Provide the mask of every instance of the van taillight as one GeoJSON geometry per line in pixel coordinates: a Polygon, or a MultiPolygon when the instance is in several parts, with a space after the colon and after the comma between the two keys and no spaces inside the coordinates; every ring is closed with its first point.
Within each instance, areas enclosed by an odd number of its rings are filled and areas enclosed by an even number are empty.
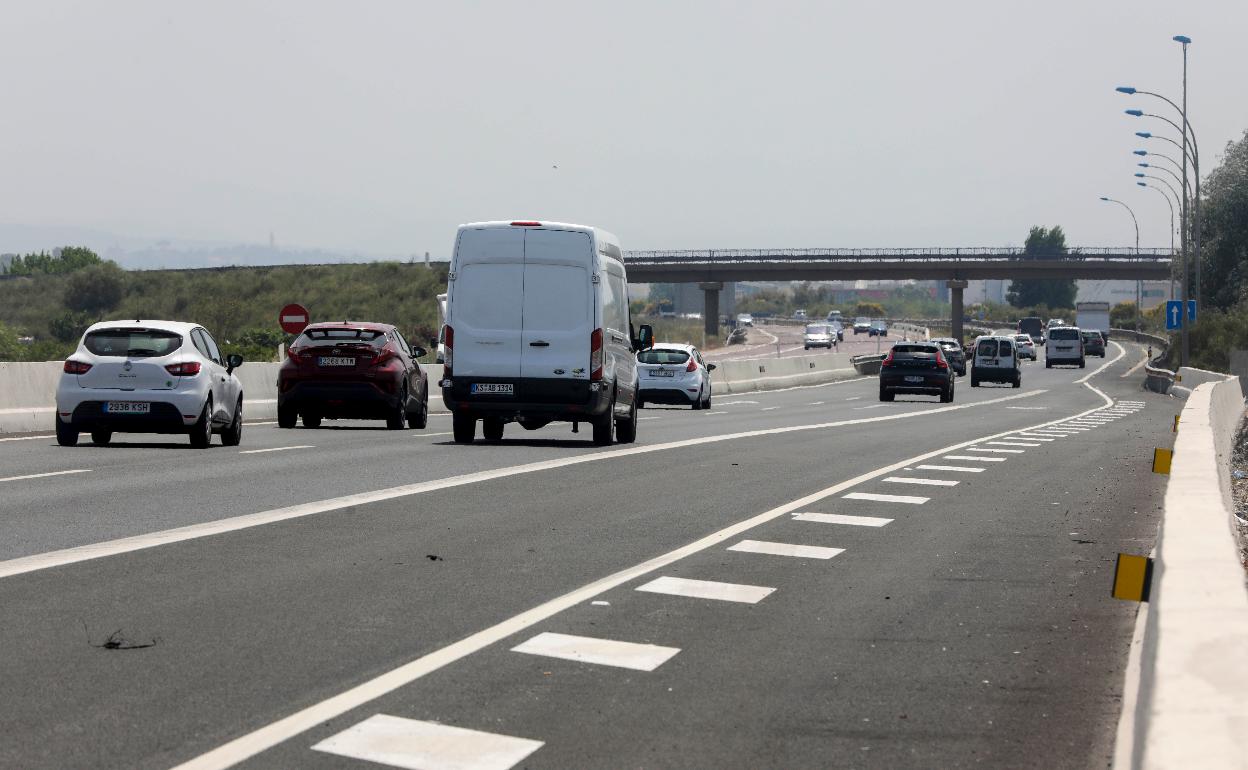
{"type": "Polygon", "coordinates": [[[453,328],[449,325],[444,325],[443,332],[444,356],[443,355],[444,376],[448,378],[451,376],[454,340],[454,333],[453,328]]]}
{"type": "Polygon", "coordinates": [[[686,368],[686,372],[694,372],[697,368],[697,364],[694,358],[690,357],[688,364],[686,368]]]}
{"type": "Polygon", "coordinates": [[[92,364],[73,360],[64,361],[63,372],[78,375],[85,374],[92,368],[92,364]]]}
{"type": "Polygon", "coordinates": [[[600,381],[603,376],[603,330],[597,327],[591,334],[591,357],[590,359],[591,381],[600,381]]]}
{"type": "Polygon", "coordinates": [[[198,375],[201,370],[201,363],[194,361],[166,365],[165,367],[169,374],[176,376],[185,376],[190,377],[198,375]]]}
{"type": "Polygon", "coordinates": [[[510,226],[525,227],[538,227],[542,226],[542,223],[537,221],[512,221],[510,226]]]}

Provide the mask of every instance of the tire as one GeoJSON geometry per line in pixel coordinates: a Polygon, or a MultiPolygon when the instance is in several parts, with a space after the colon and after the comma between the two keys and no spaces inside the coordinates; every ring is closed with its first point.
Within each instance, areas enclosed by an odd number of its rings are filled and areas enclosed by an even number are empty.
{"type": "Polygon", "coordinates": [[[613,395],[609,406],[605,413],[592,421],[593,444],[597,446],[606,446],[614,443],[615,423],[614,411],[615,407],[615,399],[613,395]]]}
{"type": "Polygon", "coordinates": [[[202,449],[210,446],[212,437],[211,414],[212,401],[210,397],[206,402],[199,418],[190,429],[189,439],[192,447],[202,449]]]}
{"type": "Polygon", "coordinates": [[[321,424],[322,418],[319,414],[311,412],[305,412],[301,415],[304,427],[312,429],[318,428],[321,424]]]}
{"type": "Polygon", "coordinates": [[[638,397],[636,400],[636,405],[638,410],[645,409],[646,407],[646,403],[643,398],[638,397]]]}
{"type": "Polygon", "coordinates": [[[1046,357],[1046,365],[1045,363],[1046,368],[1051,369],[1052,367],[1052,362],[1048,359],[1046,357]]]}
{"type": "Polygon", "coordinates": [[[953,400],[953,388],[951,384],[941,392],[939,399],[941,403],[951,403],[953,400]]]}
{"type": "Polygon", "coordinates": [[[453,435],[455,443],[466,444],[470,444],[474,441],[476,429],[476,418],[457,414],[453,416],[453,435]]]}
{"type": "Polygon", "coordinates": [[[972,373],[971,378],[971,387],[975,388],[979,387],[980,383],[979,378],[972,373]]]}
{"type": "Polygon", "coordinates": [[[71,425],[63,423],[58,416],[56,418],[56,436],[58,445],[68,447],[72,447],[77,445],[80,432],[71,425]]]}
{"type": "Polygon", "coordinates": [[[278,422],[279,428],[286,429],[292,429],[297,426],[298,418],[298,411],[292,406],[279,406],[278,411],[278,422]]]}
{"type": "Polygon", "coordinates": [[[1012,387],[1016,389],[1021,387],[1021,376],[1016,376],[1012,382],[1012,387]]]}
{"type": "Polygon", "coordinates": [[[221,438],[223,446],[238,446],[241,442],[242,433],[243,407],[243,399],[240,397],[237,403],[232,421],[227,429],[221,433],[221,438]]]}
{"type": "Polygon", "coordinates": [[[97,429],[91,431],[91,439],[93,444],[97,446],[105,446],[110,443],[112,436],[112,430],[97,429]]]}
{"type": "Polygon", "coordinates": [[[895,399],[895,394],[881,386],[879,394],[879,400],[882,402],[893,402],[895,399]]]}
{"type": "Polygon", "coordinates": [[[621,419],[617,418],[615,423],[616,439],[619,443],[632,443],[636,440],[637,426],[637,411],[636,398],[630,408],[630,414],[627,418],[621,419]]]}
{"type": "Polygon", "coordinates": [[[391,430],[402,430],[406,428],[406,414],[407,392],[405,387],[400,392],[396,405],[387,416],[386,421],[387,428],[391,430]]]}
{"type": "Polygon", "coordinates": [[[1078,363],[1078,367],[1081,369],[1085,368],[1086,364],[1084,358],[1081,358],[1078,363]]]}
{"type": "Polygon", "coordinates": [[[426,396],[422,403],[419,411],[415,415],[407,414],[407,423],[409,428],[416,429],[423,429],[427,427],[428,419],[428,401],[426,396]]]}
{"type": "Polygon", "coordinates": [[[696,399],[692,402],[691,407],[694,410],[701,410],[703,401],[702,394],[701,390],[700,390],[696,399]]]}
{"type": "Polygon", "coordinates": [[[503,437],[505,424],[501,418],[493,417],[489,417],[482,420],[482,430],[483,438],[489,441],[494,442],[501,441],[503,437]]]}
{"type": "Polygon", "coordinates": [[[708,410],[711,409],[712,404],[713,388],[707,395],[704,405],[704,408],[708,410]]]}

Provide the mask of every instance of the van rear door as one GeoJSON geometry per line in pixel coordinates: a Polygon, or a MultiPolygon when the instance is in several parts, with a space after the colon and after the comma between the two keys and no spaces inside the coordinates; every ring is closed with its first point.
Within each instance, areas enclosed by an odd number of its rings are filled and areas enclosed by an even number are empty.
{"type": "Polygon", "coordinates": [[[453,330],[453,370],[456,377],[473,376],[495,378],[515,378],[521,375],[522,306],[524,293],[524,230],[517,228],[484,228],[461,231],[456,248],[455,278],[450,289],[448,322],[453,330]]]}
{"type": "Polygon", "coordinates": [[[595,324],[591,271],[595,261],[592,238],[587,232],[539,229],[525,229],[524,233],[523,324],[520,376],[526,379],[589,379],[591,335],[595,324]]]}

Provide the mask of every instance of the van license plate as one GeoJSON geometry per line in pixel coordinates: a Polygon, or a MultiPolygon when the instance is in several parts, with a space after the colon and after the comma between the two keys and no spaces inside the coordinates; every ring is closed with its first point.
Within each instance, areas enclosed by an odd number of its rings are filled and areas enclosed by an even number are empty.
{"type": "Polygon", "coordinates": [[[150,402],[106,402],[105,407],[105,411],[110,414],[146,414],[150,413],[150,402]]]}
{"type": "Polygon", "coordinates": [[[332,357],[322,356],[318,358],[318,365],[324,367],[355,366],[357,360],[353,357],[332,357]]]}
{"type": "Polygon", "coordinates": [[[469,391],[473,394],[504,395],[514,395],[514,384],[485,383],[472,383],[469,391]]]}

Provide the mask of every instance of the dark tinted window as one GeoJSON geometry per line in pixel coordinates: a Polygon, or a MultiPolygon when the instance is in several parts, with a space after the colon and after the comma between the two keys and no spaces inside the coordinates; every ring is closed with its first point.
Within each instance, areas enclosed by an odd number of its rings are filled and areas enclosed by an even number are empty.
{"type": "Polygon", "coordinates": [[[182,345],[182,337],[176,333],[158,330],[117,328],[97,330],[87,335],[84,341],[85,347],[93,354],[107,356],[124,356],[133,358],[166,356],[176,350],[182,345]]]}
{"type": "Polygon", "coordinates": [[[208,348],[208,353],[210,359],[217,363],[223,363],[219,350],[215,342],[211,336],[206,330],[200,329],[199,331],[202,336],[204,341],[208,348]]]}
{"type": "Polygon", "coordinates": [[[1013,351],[1013,345],[1010,341],[1002,340],[998,344],[998,355],[1003,357],[1011,355],[1013,351]]]}
{"type": "Polygon", "coordinates": [[[646,364],[685,364],[689,359],[689,354],[679,350],[652,349],[638,353],[638,362],[646,364]]]}
{"type": "Polygon", "coordinates": [[[824,325],[810,325],[806,327],[805,334],[829,334],[829,327],[824,325]]]}
{"type": "Polygon", "coordinates": [[[1079,330],[1072,328],[1055,328],[1050,330],[1049,337],[1054,340],[1078,340],[1080,337],[1079,330]]]}
{"type": "Polygon", "coordinates": [[[931,358],[937,355],[937,350],[935,346],[927,345],[911,345],[902,344],[896,345],[892,348],[894,359],[920,359],[931,358]]]}
{"type": "Polygon", "coordinates": [[[385,332],[376,330],[341,328],[306,329],[295,341],[293,347],[312,346],[322,346],[346,344],[365,344],[377,347],[383,346],[386,341],[385,332]]]}
{"type": "Polygon", "coordinates": [[[998,354],[998,346],[996,340],[982,340],[977,347],[976,355],[983,357],[996,357],[998,354]]]}

